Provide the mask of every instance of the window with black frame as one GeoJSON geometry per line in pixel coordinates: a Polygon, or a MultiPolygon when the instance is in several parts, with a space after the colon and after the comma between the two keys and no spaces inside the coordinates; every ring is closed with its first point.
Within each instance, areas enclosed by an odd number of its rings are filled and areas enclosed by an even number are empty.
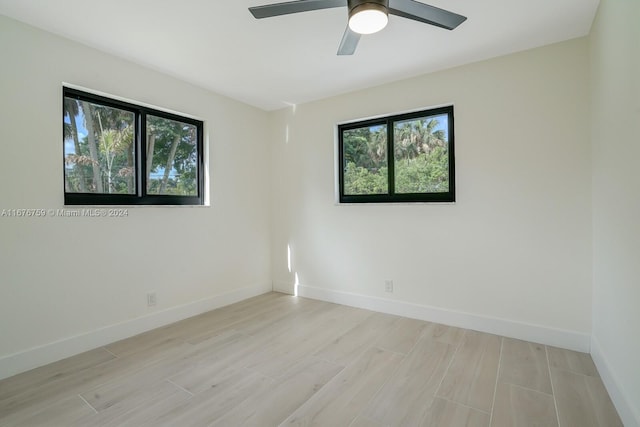
{"type": "Polygon", "coordinates": [[[204,200],[203,122],[190,118],[69,88],[63,88],[63,128],[65,205],[202,205],[204,200]]]}
{"type": "Polygon", "coordinates": [[[432,202],[455,202],[454,131],[453,106],[448,106],[426,110],[338,125],[339,171],[339,202],[344,203],[432,202]]]}

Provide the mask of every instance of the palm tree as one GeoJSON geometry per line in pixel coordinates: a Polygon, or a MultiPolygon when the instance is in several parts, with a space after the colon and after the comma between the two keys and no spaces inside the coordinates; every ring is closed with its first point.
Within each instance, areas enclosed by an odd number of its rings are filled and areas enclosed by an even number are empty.
{"type": "Polygon", "coordinates": [[[373,132],[372,131],[367,139],[367,148],[371,162],[372,162],[376,171],[382,165],[386,164],[387,148],[387,137],[386,126],[383,126],[373,132]]]}
{"type": "Polygon", "coordinates": [[[415,158],[419,151],[419,143],[422,138],[420,130],[421,126],[420,124],[421,120],[417,120],[412,122],[403,122],[394,126],[394,150],[396,157],[396,161],[401,158],[405,159],[408,166],[410,159],[415,158]]]}
{"type": "MultiPolygon", "coordinates": [[[[75,159],[82,155],[77,126],[75,118],[79,115],[79,106],[77,101],[73,99],[65,97],[64,100],[64,114],[70,118],[70,124],[68,127],[65,123],[64,132],[64,138],[67,139],[70,137],[74,140],[75,154],[75,159]]],[[[81,164],[74,160],[75,165],[74,170],[78,173],[79,179],[79,189],[82,193],[86,192],[86,185],[84,171],[81,164]]]]}
{"type": "Polygon", "coordinates": [[[446,144],[445,139],[445,132],[441,130],[433,131],[439,124],[438,120],[434,118],[429,120],[424,128],[423,135],[423,143],[422,147],[424,152],[428,154],[430,152],[437,147],[442,147],[444,148],[446,144]]]}
{"type": "Polygon", "coordinates": [[[88,133],[87,140],[90,154],[92,162],[94,189],[96,193],[104,193],[101,175],[95,129],[94,128],[93,113],[90,102],[82,101],[82,108],[84,115],[84,123],[88,133]]]}
{"type": "Polygon", "coordinates": [[[106,163],[107,173],[108,193],[112,193],[115,190],[113,182],[113,167],[116,156],[122,154],[131,146],[133,139],[133,135],[132,126],[128,126],[121,130],[112,128],[104,129],[101,118],[100,112],[97,112],[98,121],[100,126],[100,143],[99,147],[104,159],[106,163]]]}

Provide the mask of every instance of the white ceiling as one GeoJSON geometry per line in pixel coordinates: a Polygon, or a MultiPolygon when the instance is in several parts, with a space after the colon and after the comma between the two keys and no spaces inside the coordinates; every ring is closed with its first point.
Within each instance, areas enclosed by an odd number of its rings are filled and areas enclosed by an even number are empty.
{"type": "Polygon", "coordinates": [[[391,15],[388,27],[376,34],[362,37],[354,56],[337,56],[336,52],[347,22],[347,8],[329,9],[257,20],[246,9],[251,6],[273,3],[280,1],[258,0],[0,0],[0,13],[35,26],[171,75],[205,88],[267,110],[314,100],[434,71],[586,35],[590,29],[599,0],[429,0],[429,4],[467,16],[467,20],[453,32],[391,15]]]}

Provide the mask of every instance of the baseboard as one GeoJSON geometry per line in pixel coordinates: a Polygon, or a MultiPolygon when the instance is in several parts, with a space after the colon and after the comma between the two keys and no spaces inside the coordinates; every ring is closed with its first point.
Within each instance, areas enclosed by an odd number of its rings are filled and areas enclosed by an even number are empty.
{"type": "Polygon", "coordinates": [[[273,291],[293,295],[295,295],[295,285],[287,282],[279,281],[274,281],[273,284],[273,291]]]}
{"type": "Polygon", "coordinates": [[[6,378],[31,369],[50,363],[126,338],[181,320],[258,295],[272,291],[272,283],[267,283],[246,287],[179,306],[170,308],[86,333],[74,336],[6,356],[0,358],[0,379],[6,378]]]}
{"type": "Polygon", "coordinates": [[[618,377],[611,368],[611,365],[606,358],[596,337],[592,335],[591,342],[591,355],[606,388],[625,427],[640,427],[640,414],[637,406],[632,405],[625,396],[627,395],[622,388],[618,377]]]}
{"type": "Polygon", "coordinates": [[[401,301],[380,298],[345,292],[302,285],[297,285],[297,294],[300,296],[391,314],[454,326],[549,345],[582,352],[590,352],[590,335],[573,331],[551,328],[544,326],[468,313],[436,307],[414,304],[401,301]]]}

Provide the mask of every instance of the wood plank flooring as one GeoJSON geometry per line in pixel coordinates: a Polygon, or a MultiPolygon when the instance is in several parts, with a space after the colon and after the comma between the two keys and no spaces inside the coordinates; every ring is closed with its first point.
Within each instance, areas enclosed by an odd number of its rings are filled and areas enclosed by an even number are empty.
{"type": "Polygon", "coordinates": [[[253,426],[258,427],[283,426],[372,427],[390,426],[485,427],[553,426],[557,427],[592,426],[612,427],[623,426],[589,355],[479,332],[275,293],[269,293],[133,337],[0,381],[0,427],[141,426],[253,426]]]}

